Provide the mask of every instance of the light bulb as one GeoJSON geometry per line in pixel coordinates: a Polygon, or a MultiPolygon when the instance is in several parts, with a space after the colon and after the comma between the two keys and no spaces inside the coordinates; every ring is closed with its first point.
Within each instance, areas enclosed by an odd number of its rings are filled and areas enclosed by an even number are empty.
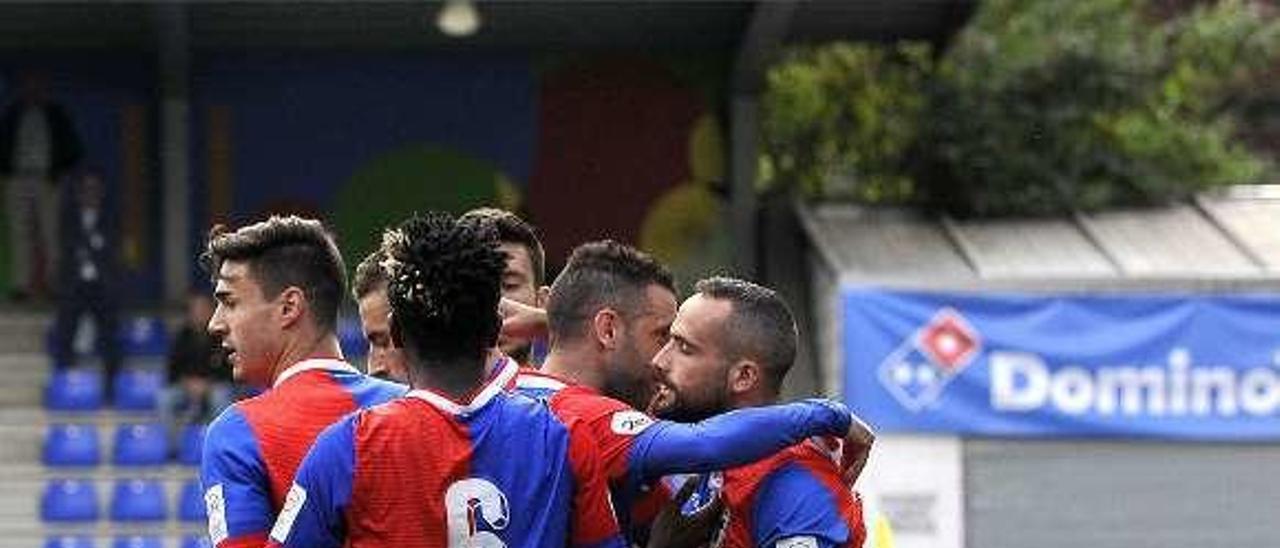
{"type": "Polygon", "coordinates": [[[481,23],[478,11],[471,0],[447,0],[437,16],[436,24],[440,31],[449,36],[456,37],[465,37],[474,34],[479,28],[481,23]]]}

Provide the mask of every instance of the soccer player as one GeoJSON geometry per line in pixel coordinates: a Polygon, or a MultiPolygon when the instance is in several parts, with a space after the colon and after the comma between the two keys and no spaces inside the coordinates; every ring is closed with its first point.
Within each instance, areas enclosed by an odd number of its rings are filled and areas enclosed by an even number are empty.
{"type": "MultiPolygon", "coordinates": [[[[540,309],[545,308],[550,289],[545,286],[545,251],[533,227],[518,216],[508,211],[487,207],[470,210],[460,217],[460,222],[477,222],[489,225],[496,231],[500,249],[506,256],[501,288],[504,300],[540,309]]],[[[531,339],[513,334],[505,330],[500,333],[498,345],[502,352],[514,359],[519,363],[528,365],[535,356],[531,355],[531,339]]]]}
{"type": "Polygon", "coordinates": [[[548,311],[551,350],[541,372],[524,369],[516,380],[519,392],[545,401],[560,417],[581,419],[590,425],[604,461],[620,522],[632,538],[643,538],[643,529],[670,496],[660,489],[647,490],[666,474],[717,470],[754,462],[813,435],[847,436],[860,426],[843,405],[821,399],[734,411],[695,424],[655,421],[641,411],[653,399],[656,371],[649,362],[666,341],[677,308],[671,274],[653,258],[631,247],[608,240],[579,245],[552,287],[548,311]]]}
{"type": "MultiPolygon", "coordinates": [[[[655,358],[671,396],[656,410],[661,416],[675,420],[698,420],[731,410],[774,404],[796,353],[796,327],[788,306],[774,291],[749,282],[727,278],[710,278],[697,283],[697,293],[683,302],[672,327],[670,340],[655,358]]],[[[756,547],[860,547],[866,538],[860,501],[850,492],[825,444],[810,439],[755,463],[699,478],[702,501],[721,489],[729,513],[719,545],[737,548],[756,547]]]]}
{"type": "Polygon", "coordinates": [[[375,377],[403,382],[407,382],[407,371],[402,351],[393,344],[390,331],[390,307],[387,297],[387,277],[381,265],[386,256],[378,249],[370,254],[357,266],[352,286],[352,293],[357,303],[364,336],[368,345],[366,368],[368,374],[375,377]]]}
{"type": "MultiPolygon", "coordinates": [[[[490,208],[480,208],[468,212],[461,217],[461,222],[476,222],[488,224],[497,232],[500,250],[505,253],[505,265],[502,280],[503,309],[523,308],[534,311],[534,319],[542,320],[532,329],[504,330],[500,333],[498,345],[502,351],[520,363],[528,363],[530,356],[530,339],[545,331],[545,318],[537,314],[545,305],[549,288],[543,286],[545,275],[545,254],[533,228],[511,212],[490,208]]],[[[368,347],[368,371],[370,375],[404,382],[406,377],[403,353],[391,343],[389,327],[389,306],[386,292],[387,278],[380,264],[384,257],[380,251],[375,251],[365,258],[357,267],[352,285],[368,347]]]]}
{"type": "Polygon", "coordinates": [[[557,419],[544,405],[506,390],[519,366],[506,357],[492,375],[486,373],[487,352],[496,343],[500,322],[497,309],[504,258],[492,233],[482,225],[455,221],[446,214],[412,218],[384,236],[393,339],[404,351],[413,390],[404,398],[347,416],[321,434],[299,469],[287,503],[271,533],[271,545],[312,548],[377,546],[381,547],[622,546],[594,442],[581,424],[557,419]]]}
{"type": "Polygon", "coordinates": [[[235,379],[250,385],[269,389],[261,395],[238,403],[224,411],[208,428],[201,467],[211,542],[218,548],[262,546],[280,508],[297,466],[321,429],[356,408],[383,402],[406,393],[408,387],[367,377],[343,361],[335,331],[339,302],[346,292],[343,261],[332,238],[318,221],[291,216],[276,217],[226,233],[215,228],[203,258],[214,278],[217,306],[207,328],[228,352],[235,379]]]}

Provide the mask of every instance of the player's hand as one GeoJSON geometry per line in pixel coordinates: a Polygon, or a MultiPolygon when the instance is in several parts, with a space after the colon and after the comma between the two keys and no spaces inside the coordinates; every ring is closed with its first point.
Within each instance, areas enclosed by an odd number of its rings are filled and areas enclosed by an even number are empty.
{"type": "Polygon", "coordinates": [[[664,383],[658,382],[656,385],[652,396],[645,410],[646,414],[652,417],[658,417],[664,411],[674,403],[674,394],[668,386],[664,383]]]}
{"type": "Polygon", "coordinates": [[[547,336],[548,330],[548,322],[545,310],[503,297],[499,302],[499,311],[503,321],[500,333],[503,338],[515,340],[529,340],[547,336]]]}
{"type": "Polygon", "coordinates": [[[713,501],[691,515],[685,515],[681,510],[696,488],[699,482],[695,479],[689,479],[671,501],[666,504],[656,518],[650,530],[648,548],[693,548],[707,546],[723,522],[724,503],[722,495],[718,492],[713,501]]]}
{"type": "Polygon", "coordinates": [[[869,459],[870,452],[875,440],[875,434],[867,424],[855,415],[851,415],[852,419],[848,433],[842,441],[841,464],[843,480],[848,487],[853,487],[869,459]]]}

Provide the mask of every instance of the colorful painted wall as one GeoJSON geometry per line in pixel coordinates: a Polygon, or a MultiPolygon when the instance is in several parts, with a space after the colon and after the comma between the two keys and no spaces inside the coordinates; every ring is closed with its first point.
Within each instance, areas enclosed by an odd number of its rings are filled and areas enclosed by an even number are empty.
{"type": "MultiPolygon", "coordinates": [[[[727,63],[717,57],[669,59],[642,56],[538,57],[517,53],[473,55],[357,53],[316,51],[281,53],[198,52],[193,58],[190,106],[192,247],[198,250],[211,223],[242,224],[275,212],[301,212],[324,217],[336,230],[351,264],[373,247],[378,231],[413,211],[444,209],[458,212],[480,205],[496,205],[520,211],[542,230],[552,267],[560,265],[574,244],[604,236],[642,245],[675,265],[678,272],[700,273],[730,260],[723,201],[726,149],[720,100],[727,63]]],[[[58,96],[73,110],[91,151],[91,160],[111,171],[125,211],[157,213],[154,74],[149,64],[118,58],[111,63],[42,61],[68,75],[59,82],[58,96]]],[[[158,298],[160,222],[154,215],[140,215],[129,248],[142,300],[158,298]]],[[[192,272],[197,280],[205,277],[192,259],[192,272]]]]}

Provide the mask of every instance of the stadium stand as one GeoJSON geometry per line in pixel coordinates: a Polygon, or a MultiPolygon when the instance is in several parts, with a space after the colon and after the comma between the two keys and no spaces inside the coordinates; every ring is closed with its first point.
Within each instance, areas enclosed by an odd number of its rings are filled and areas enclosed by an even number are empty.
{"type": "Polygon", "coordinates": [[[44,548],[96,548],[96,544],[92,536],[86,535],[61,535],[49,537],[44,544],[44,548]]]}
{"type": "Polygon", "coordinates": [[[164,372],[153,368],[127,367],[122,369],[113,381],[114,407],[119,410],[126,411],[155,411],[159,392],[164,385],[164,372]]]}
{"type": "Polygon", "coordinates": [[[112,543],[112,548],[164,548],[165,544],[163,539],[157,535],[122,535],[116,537],[112,543]]]}
{"type": "Polygon", "coordinates": [[[165,520],[168,515],[167,507],[168,498],[165,494],[165,488],[159,480],[133,478],[135,479],[119,479],[115,481],[111,502],[110,519],[115,522],[156,522],[165,520]]]}
{"type": "Polygon", "coordinates": [[[49,381],[44,390],[44,400],[45,408],[54,411],[79,411],[84,412],[98,410],[103,404],[103,395],[101,374],[97,370],[81,369],[58,369],[52,373],[49,381]]]}
{"type": "Polygon", "coordinates": [[[112,461],[117,466],[128,467],[164,465],[168,459],[168,446],[167,437],[164,426],[156,421],[145,423],[123,423],[118,425],[114,438],[113,457],[112,461]]]}
{"type": "MultiPolygon", "coordinates": [[[[76,368],[54,368],[44,346],[48,313],[6,310],[0,314],[0,369],[4,375],[4,389],[0,390],[0,431],[7,443],[0,445],[0,514],[0,546],[20,548],[99,548],[126,546],[175,548],[198,545],[206,527],[192,513],[204,510],[190,503],[199,462],[200,428],[193,428],[179,436],[176,454],[185,460],[171,461],[170,444],[155,415],[154,404],[119,407],[105,404],[101,377],[91,357],[76,368]]],[[[124,322],[125,328],[146,335],[125,346],[136,353],[127,356],[124,369],[131,378],[111,380],[124,396],[152,402],[162,373],[165,338],[156,318],[143,322],[124,322]]]]}
{"type": "Polygon", "coordinates": [[[41,500],[41,515],[43,520],[49,522],[89,522],[97,520],[99,516],[98,497],[95,485],[92,479],[76,478],[74,479],[56,479],[48,482],[41,500]]]}
{"type": "Polygon", "coordinates": [[[51,467],[95,467],[100,463],[101,445],[98,430],[96,424],[49,424],[43,449],[42,460],[45,465],[51,467]]]}

